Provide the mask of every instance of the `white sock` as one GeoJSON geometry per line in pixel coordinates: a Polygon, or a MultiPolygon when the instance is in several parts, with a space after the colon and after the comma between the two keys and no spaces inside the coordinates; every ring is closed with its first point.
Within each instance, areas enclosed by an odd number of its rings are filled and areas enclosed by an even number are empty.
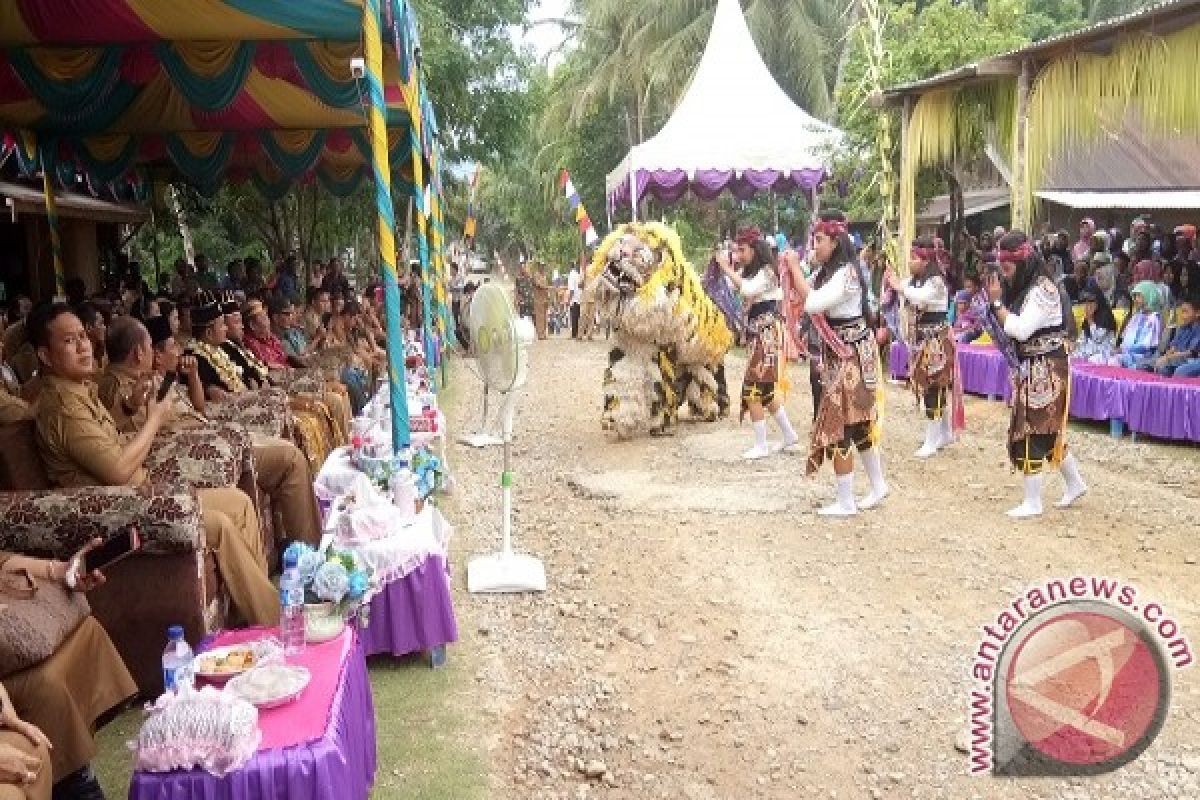
{"type": "Polygon", "coordinates": [[[936,420],[929,420],[926,425],[925,436],[922,446],[913,454],[918,458],[928,458],[936,454],[940,437],[940,423],[936,420]]]}
{"type": "Polygon", "coordinates": [[[871,491],[858,504],[860,508],[866,510],[876,506],[889,494],[889,488],[884,477],[880,452],[877,445],[859,454],[860,459],[863,464],[871,486],[871,491]]]}
{"type": "Polygon", "coordinates": [[[821,509],[817,513],[823,516],[850,516],[858,513],[853,493],[854,476],[852,472],[846,475],[838,475],[836,479],[837,501],[821,509]]]}
{"type": "Polygon", "coordinates": [[[1073,454],[1067,454],[1060,466],[1060,470],[1065,482],[1064,494],[1058,503],[1058,507],[1068,507],[1085,494],[1088,488],[1079,471],[1078,463],[1073,454]]]}
{"type": "Polygon", "coordinates": [[[955,442],[955,434],[953,429],[952,416],[950,409],[946,409],[939,421],[940,446],[944,447],[955,442]]]}
{"type": "Polygon", "coordinates": [[[756,447],[767,448],[767,425],[765,420],[761,421],[754,421],[752,425],[754,433],[756,447]]]}
{"type": "Polygon", "coordinates": [[[771,454],[767,441],[767,426],[765,420],[752,422],[752,426],[754,433],[755,443],[753,447],[743,453],[743,458],[747,460],[755,460],[765,458],[771,454]]]}
{"type": "Polygon", "coordinates": [[[785,445],[794,443],[798,441],[798,437],[791,423],[787,413],[786,408],[781,405],[774,413],[774,417],[784,436],[785,445]]]}
{"type": "Polygon", "coordinates": [[[1043,473],[1025,475],[1024,482],[1025,499],[1021,505],[1007,512],[1008,516],[1015,518],[1024,518],[1038,516],[1043,512],[1041,495],[1044,478],[1043,473]]]}

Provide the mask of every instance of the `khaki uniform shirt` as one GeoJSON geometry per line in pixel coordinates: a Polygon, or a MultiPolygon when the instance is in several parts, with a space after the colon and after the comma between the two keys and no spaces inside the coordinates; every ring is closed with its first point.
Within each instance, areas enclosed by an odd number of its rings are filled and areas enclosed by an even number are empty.
{"type": "MultiPolygon", "coordinates": [[[[98,383],[98,397],[110,412],[119,431],[132,434],[145,426],[147,411],[145,403],[131,414],[126,409],[129,400],[143,377],[126,366],[109,364],[100,375],[98,383]]],[[[168,431],[196,427],[208,421],[193,408],[183,386],[176,382],[168,393],[171,403],[161,429],[168,431]]]]}
{"type": "MultiPolygon", "coordinates": [[[[38,445],[50,480],[58,486],[69,487],[109,485],[113,467],[125,443],[111,414],[99,399],[97,387],[93,383],[71,381],[47,374],[39,400],[36,419],[38,445]]],[[[139,467],[129,484],[138,485],[146,481],[146,470],[139,467]]]]}
{"type": "Polygon", "coordinates": [[[5,389],[0,389],[0,424],[7,424],[34,418],[34,411],[32,406],[24,400],[5,389]]]}

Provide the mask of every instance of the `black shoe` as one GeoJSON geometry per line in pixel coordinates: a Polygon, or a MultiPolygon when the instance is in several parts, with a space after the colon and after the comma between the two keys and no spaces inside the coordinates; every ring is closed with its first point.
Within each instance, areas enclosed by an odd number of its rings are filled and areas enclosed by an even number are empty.
{"type": "Polygon", "coordinates": [[[105,796],[90,767],[86,766],[53,785],[52,800],[105,800],[105,796]]]}

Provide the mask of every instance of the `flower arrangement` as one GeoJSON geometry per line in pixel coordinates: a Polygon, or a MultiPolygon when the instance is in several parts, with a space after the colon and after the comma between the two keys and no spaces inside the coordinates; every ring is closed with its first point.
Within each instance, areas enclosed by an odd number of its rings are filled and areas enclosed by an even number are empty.
{"type": "Polygon", "coordinates": [[[292,542],[284,555],[295,555],[305,592],[305,604],[332,604],[335,613],[343,619],[358,614],[361,622],[365,626],[365,614],[370,596],[373,592],[372,570],[351,551],[330,547],[322,552],[302,542],[292,542]]]}

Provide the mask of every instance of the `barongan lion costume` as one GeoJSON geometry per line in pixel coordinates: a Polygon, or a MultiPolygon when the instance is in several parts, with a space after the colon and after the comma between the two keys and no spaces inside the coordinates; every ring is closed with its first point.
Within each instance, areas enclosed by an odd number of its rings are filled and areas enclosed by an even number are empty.
{"type": "Polygon", "coordinates": [[[616,331],[616,346],[611,350],[604,380],[603,427],[626,439],[647,431],[653,435],[664,435],[678,421],[678,410],[686,401],[692,418],[713,421],[729,412],[729,400],[725,385],[723,358],[734,342],[721,311],[706,293],[696,272],[684,257],[677,233],[661,223],[623,224],[607,236],[596,251],[587,280],[595,283],[597,309],[616,331]]]}

